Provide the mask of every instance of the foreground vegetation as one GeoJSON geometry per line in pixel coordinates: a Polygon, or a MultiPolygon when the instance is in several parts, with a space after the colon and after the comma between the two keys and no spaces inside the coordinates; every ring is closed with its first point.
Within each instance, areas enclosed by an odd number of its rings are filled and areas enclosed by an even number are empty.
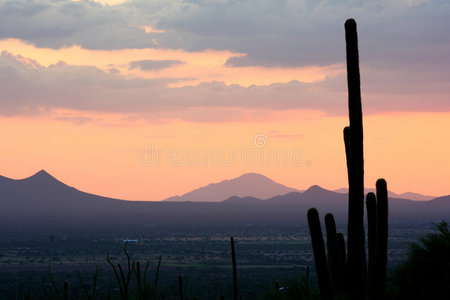
{"type": "MultiPolygon", "coordinates": [[[[229,237],[234,235],[236,246],[237,274],[240,299],[298,299],[299,294],[307,295],[312,300],[317,294],[317,285],[311,245],[307,228],[303,226],[277,227],[255,226],[248,226],[241,228],[213,228],[201,230],[191,230],[165,231],[161,228],[139,228],[122,232],[112,231],[98,232],[87,230],[76,232],[28,232],[0,233],[2,244],[0,250],[0,299],[23,299],[23,295],[28,295],[30,299],[47,299],[45,288],[50,299],[63,299],[64,291],[64,281],[68,283],[68,299],[90,299],[86,294],[85,288],[92,297],[94,280],[97,265],[96,299],[120,299],[120,289],[111,267],[105,259],[109,250],[111,262],[116,266],[121,263],[124,273],[128,269],[127,259],[123,252],[124,239],[135,239],[139,242],[129,242],[127,248],[132,261],[140,262],[141,273],[145,270],[146,262],[150,258],[146,281],[150,286],[155,281],[159,257],[161,256],[161,264],[154,298],[163,299],[179,299],[178,276],[182,276],[184,296],[190,299],[220,299],[221,294],[226,299],[232,299],[233,291],[230,241],[229,237]],[[308,265],[311,270],[306,280],[306,272],[308,265]],[[282,290],[276,292],[276,281],[282,290]]],[[[391,225],[388,256],[388,266],[391,270],[398,266],[407,258],[409,245],[432,230],[431,224],[411,224],[395,223],[391,225]]],[[[135,275],[130,280],[130,298],[136,296],[137,286],[135,275]]],[[[344,230],[342,224],[338,224],[339,230],[344,230]]]]}
{"type": "Polygon", "coordinates": [[[408,259],[393,271],[390,276],[390,294],[392,299],[446,299],[450,294],[450,234],[448,224],[444,221],[436,225],[435,232],[428,234],[420,239],[418,243],[413,243],[410,248],[408,259]]]}

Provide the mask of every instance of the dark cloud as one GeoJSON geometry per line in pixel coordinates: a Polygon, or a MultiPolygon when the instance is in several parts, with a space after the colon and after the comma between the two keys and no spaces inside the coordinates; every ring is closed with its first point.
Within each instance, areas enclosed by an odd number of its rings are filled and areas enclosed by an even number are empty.
{"type": "Polygon", "coordinates": [[[180,60],[141,60],[139,61],[134,61],[129,63],[129,69],[140,69],[144,71],[156,71],[171,67],[177,65],[178,65],[186,63],[180,60]]]}
{"type": "Polygon", "coordinates": [[[0,3],[0,38],[16,38],[24,40],[37,46],[57,49],[68,46],[79,45],[84,48],[93,49],[149,48],[154,46],[152,40],[153,34],[147,34],[144,29],[138,27],[139,23],[132,8],[109,6],[103,6],[93,1],[84,1],[74,2],[67,0],[54,1],[50,0],[7,0],[0,3]]]}
{"type": "Polygon", "coordinates": [[[246,56],[230,58],[226,65],[233,67],[256,65],[268,67],[288,67],[314,65],[326,65],[345,62],[343,22],[350,16],[358,21],[361,56],[365,63],[374,66],[396,63],[405,68],[422,63],[432,63],[437,62],[446,67],[450,64],[450,41],[444,34],[450,30],[450,2],[446,0],[399,0],[395,1],[379,0],[306,1],[252,0],[241,1],[181,0],[163,1],[131,0],[120,5],[106,6],[90,1],[72,2],[68,0],[53,1],[49,0],[11,0],[0,3],[0,38],[19,38],[41,47],[58,48],[77,44],[89,49],[107,49],[155,47],[199,51],[207,49],[228,50],[246,54],[246,56]],[[142,29],[143,25],[150,26],[160,31],[147,33],[142,29]]]}
{"type": "MultiPolygon", "coordinates": [[[[450,3],[444,0],[422,1],[375,1],[371,0],[355,1],[350,0],[338,1],[267,1],[249,0],[246,1],[174,1],[159,13],[155,13],[152,20],[157,27],[168,31],[158,39],[160,46],[196,51],[206,49],[229,49],[248,55],[244,57],[232,58],[228,61],[228,66],[239,66],[257,65],[269,67],[276,66],[286,67],[312,65],[326,65],[344,61],[344,33],[343,23],[349,17],[354,17],[358,22],[361,51],[366,62],[375,65],[381,60],[388,62],[400,61],[405,64],[413,64],[417,61],[444,59],[448,62],[449,58],[445,55],[449,49],[450,41],[439,34],[449,31],[450,25],[450,3]],[[436,51],[442,54],[438,58],[424,57],[423,53],[432,53],[436,51]]],[[[146,1],[134,1],[133,4],[145,11],[149,6],[146,1]]]]}

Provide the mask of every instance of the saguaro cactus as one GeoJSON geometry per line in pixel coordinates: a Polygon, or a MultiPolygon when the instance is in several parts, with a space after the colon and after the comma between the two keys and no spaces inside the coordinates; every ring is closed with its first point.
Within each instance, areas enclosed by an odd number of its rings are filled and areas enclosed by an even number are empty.
{"type": "Polygon", "coordinates": [[[349,112],[350,127],[348,159],[349,172],[349,194],[348,217],[348,263],[349,275],[355,286],[353,290],[355,297],[360,298],[363,292],[361,289],[365,279],[366,269],[365,246],[364,223],[364,184],[363,139],[362,113],[360,89],[359,59],[357,33],[355,20],[350,19],[345,22],[346,49],[347,59],[348,104],[349,112]]]}
{"type": "Polygon", "coordinates": [[[367,284],[367,273],[364,225],[364,174],[362,114],[357,33],[356,23],[352,18],[345,22],[346,49],[347,57],[348,101],[350,126],[343,129],[347,163],[349,190],[347,252],[344,239],[342,233],[337,233],[333,215],[328,213],[325,218],[327,237],[328,261],[325,255],[325,250],[317,209],[311,208],[308,212],[308,221],[314,253],[321,295],[323,299],[332,299],[333,295],[353,299],[366,299],[366,295],[371,299],[382,299],[386,276],[388,223],[388,203],[386,183],[384,179],[379,179],[376,184],[378,194],[369,193],[367,199],[369,254],[369,284],[367,284]]]}

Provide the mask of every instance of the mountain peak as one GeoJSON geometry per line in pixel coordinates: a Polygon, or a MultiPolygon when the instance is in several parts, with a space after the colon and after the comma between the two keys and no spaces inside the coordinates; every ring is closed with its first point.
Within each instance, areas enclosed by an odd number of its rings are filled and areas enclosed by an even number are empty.
{"type": "Polygon", "coordinates": [[[333,197],[336,193],[332,191],[325,189],[317,185],[313,185],[304,192],[303,193],[304,196],[315,198],[333,197]]]}
{"type": "Polygon", "coordinates": [[[33,180],[39,179],[42,180],[57,180],[57,179],[44,170],[42,169],[31,176],[27,178],[23,179],[26,180],[34,179],[33,180]]]}
{"type": "Polygon", "coordinates": [[[23,181],[33,185],[49,185],[47,184],[54,185],[59,185],[66,186],[65,184],[60,181],[44,170],[42,169],[33,175],[27,178],[21,180],[23,181]]]}
{"type": "Polygon", "coordinates": [[[262,199],[267,199],[282,194],[286,194],[297,190],[278,183],[267,177],[261,174],[255,173],[244,173],[238,177],[216,183],[212,183],[194,190],[178,197],[170,197],[164,201],[182,201],[205,202],[219,202],[234,196],[243,198],[246,197],[252,197],[262,199]]]}
{"type": "Polygon", "coordinates": [[[312,192],[316,192],[329,191],[323,188],[318,185],[314,185],[310,187],[307,190],[306,189],[304,193],[312,192]]]}
{"type": "Polygon", "coordinates": [[[43,169],[41,169],[41,170],[34,174],[35,175],[29,176],[32,177],[52,177],[53,179],[53,176],[52,176],[47,172],[43,169]]]}
{"type": "Polygon", "coordinates": [[[264,178],[271,179],[263,175],[258,173],[254,173],[250,172],[251,173],[245,173],[240,176],[234,179],[250,178],[264,178]]]}
{"type": "Polygon", "coordinates": [[[232,179],[226,180],[221,181],[224,182],[259,182],[257,183],[267,182],[276,183],[275,181],[264,175],[257,173],[245,173],[237,177],[232,179]]]}

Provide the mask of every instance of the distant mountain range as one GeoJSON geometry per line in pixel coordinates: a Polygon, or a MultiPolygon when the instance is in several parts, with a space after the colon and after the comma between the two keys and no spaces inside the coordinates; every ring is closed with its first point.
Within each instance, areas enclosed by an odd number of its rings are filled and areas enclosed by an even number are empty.
{"type": "MultiPolygon", "coordinates": [[[[247,173],[230,180],[225,180],[218,183],[213,183],[196,189],[180,196],[173,196],[162,201],[175,201],[180,202],[184,201],[201,202],[219,202],[234,196],[244,198],[240,201],[252,201],[245,197],[264,199],[268,199],[276,196],[283,195],[293,192],[304,192],[281,184],[263,175],[255,173],[247,173]]],[[[437,197],[409,192],[399,194],[389,191],[389,197],[407,199],[417,201],[428,201],[437,197]]],[[[348,194],[348,188],[341,188],[332,192],[344,194],[348,194]]],[[[370,189],[366,188],[364,192],[375,192],[375,189],[370,189]]]]}
{"type": "Polygon", "coordinates": [[[168,198],[162,201],[178,201],[213,202],[219,202],[233,196],[242,197],[253,197],[265,199],[279,195],[283,195],[292,192],[299,191],[276,182],[269,178],[263,175],[255,173],[247,173],[230,180],[224,180],[218,183],[213,183],[203,187],[194,190],[185,194],[168,198]]]}
{"type": "MultiPolygon", "coordinates": [[[[389,191],[389,193],[390,197],[407,199],[417,201],[426,201],[431,200],[438,197],[435,196],[425,195],[423,195],[418,193],[408,192],[403,193],[399,194],[389,191]]],[[[342,189],[334,190],[334,192],[346,194],[348,193],[348,188],[340,188],[342,189]]],[[[365,193],[371,192],[375,192],[375,188],[365,188],[365,193]]]]}
{"type": "MultiPolygon", "coordinates": [[[[61,182],[43,170],[28,178],[16,180],[0,176],[0,224],[2,228],[49,227],[79,227],[95,225],[97,229],[103,226],[172,226],[239,225],[246,224],[275,225],[304,224],[306,220],[306,212],[309,207],[317,207],[321,213],[333,212],[337,220],[344,222],[347,214],[347,195],[324,189],[318,186],[313,186],[302,192],[277,183],[260,174],[246,174],[235,179],[209,185],[176,198],[177,201],[127,201],[98,196],[80,191],[61,182]],[[215,202],[205,202],[208,195],[214,195],[215,190],[217,197],[211,197],[215,202]],[[245,195],[248,189],[253,195],[245,195]],[[194,202],[195,198],[204,202],[194,202]],[[249,189],[244,188],[247,182],[249,189]]],[[[443,219],[448,221],[450,214],[450,196],[439,197],[429,201],[414,201],[406,199],[394,198],[390,193],[389,206],[391,222],[437,222],[443,219]]]]}
{"type": "Polygon", "coordinates": [[[108,210],[108,206],[120,204],[123,201],[82,192],[59,181],[45,171],[41,170],[35,174],[25,179],[15,180],[0,175],[0,216],[13,215],[24,217],[40,215],[59,216],[63,216],[74,211],[80,214],[89,213],[95,210],[103,209],[108,210]]]}

